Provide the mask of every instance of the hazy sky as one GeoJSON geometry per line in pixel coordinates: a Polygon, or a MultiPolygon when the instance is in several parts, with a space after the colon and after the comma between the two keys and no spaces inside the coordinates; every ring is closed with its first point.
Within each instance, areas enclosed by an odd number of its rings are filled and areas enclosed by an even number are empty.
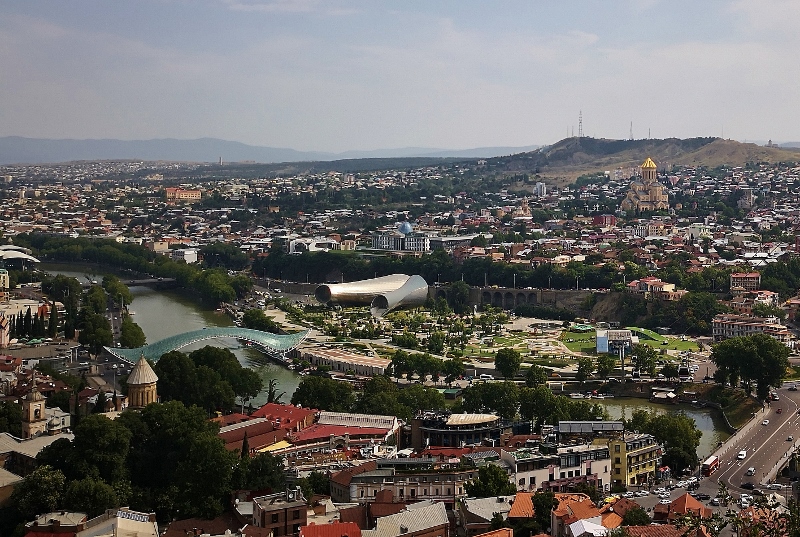
{"type": "Polygon", "coordinates": [[[326,151],[410,147],[464,148],[552,143],[578,129],[578,113],[582,110],[585,135],[627,139],[632,121],[634,137],[666,137],[719,136],[740,140],[800,141],[800,31],[800,0],[597,0],[457,1],[215,0],[0,0],[0,134],[52,138],[117,138],[126,139],[215,137],[259,145],[326,151]]]}

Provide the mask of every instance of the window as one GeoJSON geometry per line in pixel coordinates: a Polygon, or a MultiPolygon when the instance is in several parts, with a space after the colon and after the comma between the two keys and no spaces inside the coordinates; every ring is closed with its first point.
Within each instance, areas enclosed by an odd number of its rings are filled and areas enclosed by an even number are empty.
{"type": "Polygon", "coordinates": [[[615,459],[614,463],[616,464],[620,464],[620,457],[615,457],[615,459]]]}
{"type": "Polygon", "coordinates": [[[400,497],[404,497],[404,490],[405,489],[401,488],[400,487],[399,492],[400,497]]]}
{"type": "Polygon", "coordinates": [[[561,479],[565,478],[566,474],[565,476],[565,472],[560,472],[560,477],[561,479]]]}
{"type": "Polygon", "coordinates": [[[271,515],[271,522],[274,523],[278,523],[278,519],[279,517],[277,513],[275,513],[271,515]]]}
{"type": "Polygon", "coordinates": [[[620,453],[620,445],[618,444],[614,446],[614,452],[616,453],[620,453]]]}
{"type": "Polygon", "coordinates": [[[525,478],[521,478],[520,480],[519,478],[519,485],[524,487],[526,480],[525,478]]]}
{"type": "Polygon", "coordinates": [[[410,495],[413,499],[416,495],[416,489],[413,489],[413,487],[410,491],[410,495]]]}
{"type": "MultiPolygon", "coordinates": [[[[300,512],[299,510],[295,510],[293,513],[293,519],[296,520],[300,519],[300,512]]],[[[363,495],[363,489],[362,491],[362,497],[363,495]]]]}
{"type": "Polygon", "coordinates": [[[451,489],[449,488],[447,488],[447,495],[450,495],[451,493],[451,489]]]}
{"type": "Polygon", "coordinates": [[[614,473],[618,475],[621,473],[621,469],[619,467],[615,468],[615,469],[614,473]]]}

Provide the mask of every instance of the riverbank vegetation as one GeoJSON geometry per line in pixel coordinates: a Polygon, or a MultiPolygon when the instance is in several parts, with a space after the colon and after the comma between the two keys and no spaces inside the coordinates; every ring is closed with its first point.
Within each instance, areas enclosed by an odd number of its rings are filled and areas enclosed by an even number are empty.
{"type": "MultiPolygon", "coordinates": [[[[15,244],[32,248],[40,259],[53,262],[82,263],[90,263],[130,272],[139,276],[159,278],[174,278],[179,286],[195,291],[207,303],[215,307],[222,302],[231,302],[246,295],[252,288],[252,281],[246,275],[240,274],[231,275],[225,268],[207,268],[173,260],[168,256],[160,255],[140,245],[129,243],[120,243],[106,239],[71,238],[37,234],[23,234],[15,237],[15,244]]],[[[237,259],[235,255],[226,248],[219,248],[214,251],[214,261],[222,266],[229,259],[237,259]]]]}

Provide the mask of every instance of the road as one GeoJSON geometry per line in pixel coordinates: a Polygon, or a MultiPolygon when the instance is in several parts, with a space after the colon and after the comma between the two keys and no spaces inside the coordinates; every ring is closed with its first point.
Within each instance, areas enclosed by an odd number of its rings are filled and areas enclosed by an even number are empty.
{"type": "Polygon", "coordinates": [[[720,469],[714,474],[712,481],[723,480],[732,491],[742,492],[741,483],[752,483],[763,488],[771,481],[775,479],[778,465],[797,447],[800,436],[800,417],[797,412],[800,407],[800,392],[787,389],[790,384],[786,384],[777,391],[779,399],[768,404],[741,430],[729,439],[717,453],[721,461],[720,469]],[[743,460],[738,459],[737,454],[743,450],[747,453],[743,460]],[[747,469],[754,468],[754,475],[750,476],[746,475],[747,469]],[[763,424],[764,420],[768,420],[767,425],[763,424]]]}

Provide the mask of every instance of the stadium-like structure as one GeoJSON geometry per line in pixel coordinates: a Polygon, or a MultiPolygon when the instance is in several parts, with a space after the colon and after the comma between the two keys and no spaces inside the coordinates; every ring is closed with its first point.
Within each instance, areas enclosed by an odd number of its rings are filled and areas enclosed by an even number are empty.
{"type": "Polygon", "coordinates": [[[428,283],[419,275],[410,276],[402,274],[394,274],[388,276],[346,283],[320,285],[315,292],[315,299],[324,304],[349,305],[369,305],[371,314],[378,319],[395,308],[422,306],[428,297],[428,283]]]}
{"type": "Polygon", "coordinates": [[[162,355],[199,341],[221,338],[234,338],[248,342],[274,356],[284,356],[289,351],[297,347],[308,334],[308,331],[282,335],[238,327],[213,327],[184,333],[169,337],[145,346],[131,349],[108,347],[104,347],[108,352],[117,357],[132,364],[137,362],[142,356],[152,361],[157,361],[162,355]]]}

